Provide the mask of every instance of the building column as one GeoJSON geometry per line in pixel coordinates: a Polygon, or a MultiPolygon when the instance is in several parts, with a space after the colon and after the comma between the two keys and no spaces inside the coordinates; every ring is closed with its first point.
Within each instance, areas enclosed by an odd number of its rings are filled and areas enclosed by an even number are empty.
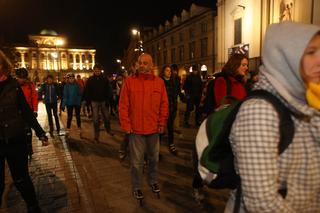
{"type": "Polygon", "coordinates": [[[62,66],[61,60],[62,60],[61,56],[61,52],[58,50],[57,49],[58,58],[57,56],[57,61],[58,65],[57,63],[58,68],[58,72],[61,72],[62,68],[61,64],[62,66]]]}
{"type": "Polygon", "coordinates": [[[217,60],[216,62],[218,66],[218,69],[220,69],[226,61],[227,53],[225,42],[226,39],[225,34],[225,21],[226,16],[225,11],[226,10],[225,5],[225,0],[218,0],[217,5],[217,11],[218,15],[217,20],[217,25],[218,32],[216,32],[217,34],[217,45],[216,43],[217,51],[217,60]]]}
{"type": "Polygon", "coordinates": [[[46,52],[45,55],[46,66],[46,70],[47,70],[51,69],[48,67],[50,67],[50,63],[48,55],[48,52],[46,52]]]}
{"type": "Polygon", "coordinates": [[[76,54],[75,53],[71,54],[73,55],[73,69],[76,70],[76,54]]]}
{"type": "Polygon", "coordinates": [[[92,58],[92,68],[91,66],[92,70],[95,64],[95,54],[91,54],[92,58]]]}
{"type": "Polygon", "coordinates": [[[25,65],[25,53],[24,52],[20,52],[21,58],[21,67],[25,67],[23,68],[27,67],[25,65]]]}
{"type": "Polygon", "coordinates": [[[83,53],[80,53],[79,57],[80,55],[80,70],[84,69],[83,68],[83,64],[82,59],[83,53]]]}

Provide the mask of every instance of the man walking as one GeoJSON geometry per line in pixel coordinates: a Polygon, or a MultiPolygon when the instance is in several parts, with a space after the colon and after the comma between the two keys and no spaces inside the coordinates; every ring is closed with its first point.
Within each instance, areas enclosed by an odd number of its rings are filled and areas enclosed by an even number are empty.
{"type": "Polygon", "coordinates": [[[129,145],[131,161],[131,179],[134,197],[139,200],[143,199],[143,194],[141,191],[142,174],[144,162],[144,153],[146,153],[148,157],[148,179],[150,187],[154,193],[159,193],[160,191],[157,181],[159,150],[159,133],[163,133],[168,117],[168,100],[165,86],[163,80],[153,74],[153,64],[152,57],[148,54],[143,53],[138,59],[138,72],[134,75],[127,78],[122,88],[119,104],[119,114],[121,127],[129,136],[129,145]]]}
{"type": "Polygon", "coordinates": [[[100,109],[103,117],[104,125],[108,134],[112,136],[114,135],[111,130],[111,128],[108,110],[109,101],[112,94],[108,79],[103,76],[102,71],[102,66],[98,64],[95,64],[94,68],[94,74],[88,80],[85,89],[84,94],[84,98],[86,102],[91,102],[92,106],[93,119],[94,131],[94,139],[97,144],[99,142],[100,126],[99,117],[99,113],[100,109]]]}
{"type": "Polygon", "coordinates": [[[46,81],[46,83],[42,85],[41,89],[41,93],[44,97],[43,99],[45,104],[48,117],[49,126],[50,130],[49,131],[51,136],[53,137],[53,122],[52,115],[54,116],[57,134],[59,135],[60,131],[60,127],[59,118],[57,112],[57,107],[58,99],[61,97],[57,83],[54,82],[54,79],[52,75],[48,75],[46,81]]]}

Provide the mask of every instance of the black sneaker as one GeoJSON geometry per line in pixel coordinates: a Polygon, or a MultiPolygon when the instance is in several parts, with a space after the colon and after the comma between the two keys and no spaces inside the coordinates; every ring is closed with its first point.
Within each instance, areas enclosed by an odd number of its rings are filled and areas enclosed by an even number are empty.
{"type": "Polygon", "coordinates": [[[169,152],[175,156],[179,155],[178,154],[178,153],[177,149],[176,149],[174,144],[170,144],[169,147],[169,152]]]}
{"type": "Polygon", "coordinates": [[[27,212],[30,213],[41,213],[41,210],[39,206],[38,205],[35,205],[31,206],[27,206],[27,212]]]}
{"type": "Polygon", "coordinates": [[[153,192],[155,193],[159,193],[160,191],[160,189],[157,183],[152,184],[150,185],[153,192]]]}
{"type": "Polygon", "coordinates": [[[144,197],[144,196],[141,190],[139,189],[135,190],[133,192],[134,197],[139,200],[143,199],[144,197]]]}
{"type": "Polygon", "coordinates": [[[188,123],[184,123],[183,126],[185,128],[190,128],[190,124],[188,123]]]}
{"type": "Polygon", "coordinates": [[[114,136],[114,134],[111,130],[107,130],[107,132],[110,136],[114,136]]]}

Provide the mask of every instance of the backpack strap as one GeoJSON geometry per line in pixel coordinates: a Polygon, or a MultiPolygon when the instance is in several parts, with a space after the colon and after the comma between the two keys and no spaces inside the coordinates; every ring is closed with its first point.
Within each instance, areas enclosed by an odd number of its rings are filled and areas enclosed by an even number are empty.
{"type": "Polygon", "coordinates": [[[266,100],[273,105],[274,109],[276,110],[279,117],[279,122],[280,140],[278,152],[280,156],[286,149],[292,142],[294,135],[294,125],[293,121],[291,117],[291,112],[278,98],[271,93],[265,90],[253,90],[246,99],[257,98],[262,98],[266,100]]]}

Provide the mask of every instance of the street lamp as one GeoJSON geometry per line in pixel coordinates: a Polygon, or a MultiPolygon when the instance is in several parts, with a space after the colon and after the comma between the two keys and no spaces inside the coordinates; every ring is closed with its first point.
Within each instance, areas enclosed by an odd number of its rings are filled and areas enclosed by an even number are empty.
{"type": "Polygon", "coordinates": [[[138,52],[139,54],[144,51],[143,46],[143,41],[141,39],[141,35],[140,31],[135,28],[134,27],[131,31],[133,36],[137,41],[136,46],[136,48],[134,48],[134,52],[138,52]]]}
{"type": "Polygon", "coordinates": [[[140,33],[137,29],[133,28],[131,31],[134,36],[138,35],[138,33],[140,33]]]}
{"type": "MultiPolygon", "coordinates": [[[[120,59],[116,59],[116,61],[119,65],[120,70],[119,70],[121,73],[124,69],[125,71],[125,67],[122,65],[122,61],[120,59]]],[[[118,71],[117,71],[117,72],[118,72],[118,71]]]]}

